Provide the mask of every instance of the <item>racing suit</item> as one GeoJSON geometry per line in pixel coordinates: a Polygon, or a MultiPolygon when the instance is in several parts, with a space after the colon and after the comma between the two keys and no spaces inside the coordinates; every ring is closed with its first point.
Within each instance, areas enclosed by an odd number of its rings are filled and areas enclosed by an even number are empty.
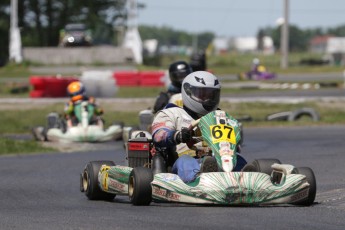
{"type": "Polygon", "coordinates": [[[200,166],[197,160],[192,156],[195,156],[195,151],[190,149],[186,143],[177,144],[176,137],[179,131],[183,128],[189,128],[194,120],[183,108],[177,106],[172,104],[168,104],[166,109],[159,111],[156,115],[153,121],[152,128],[153,142],[156,150],[156,154],[165,151],[169,155],[173,157],[170,157],[176,161],[174,162],[168,162],[173,164],[172,167],[172,172],[178,174],[184,182],[189,182],[195,180],[196,173],[200,171],[200,166]],[[176,152],[178,156],[174,155],[176,152]]]}
{"type": "MultiPolygon", "coordinates": [[[[200,170],[201,159],[197,159],[197,155],[195,151],[189,148],[193,143],[177,143],[177,136],[183,128],[189,128],[195,119],[183,108],[172,104],[168,104],[165,109],[158,112],[153,120],[152,129],[153,142],[157,153],[164,151],[168,154],[172,155],[177,153],[177,157],[171,157],[175,160],[172,162],[172,173],[178,174],[181,179],[186,183],[193,181],[196,177],[200,170]]],[[[243,157],[237,153],[237,164],[233,171],[240,171],[244,166],[247,163],[243,157]]],[[[196,145],[202,145],[201,142],[196,145]]]]}

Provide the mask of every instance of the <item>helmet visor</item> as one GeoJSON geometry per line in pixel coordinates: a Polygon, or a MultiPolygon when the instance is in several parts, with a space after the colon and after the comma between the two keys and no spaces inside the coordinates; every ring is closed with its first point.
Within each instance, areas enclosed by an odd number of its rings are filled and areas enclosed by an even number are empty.
{"type": "Polygon", "coordinates": [[[212,111],[216,109],[219,103],[220,99],[220,88],[197,87],[192,86],[189,84],[184,84],[185,90],[187,94],[188,95],[194,100],[202,104],[206,111],[212,111]]]}

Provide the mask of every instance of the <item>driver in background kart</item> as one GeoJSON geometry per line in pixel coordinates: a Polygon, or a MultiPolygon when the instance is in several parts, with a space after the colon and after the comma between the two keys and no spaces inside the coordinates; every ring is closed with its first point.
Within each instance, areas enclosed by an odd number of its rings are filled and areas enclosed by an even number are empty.
{"type": "Polygon", "coordinates": [[[97,105],[94,97],[90,97],[86,95],[86,89],[84,85],[79,81],[77,81],[70,83],[67,87],[67,93],[70,98],[70,101],[66,104],[64,109],[66,121],[67,121],[67,127],[72,127],[72,126],[77,124],[79,122],[78,121],[74,113],[74,107],[77,103],[81,103],[83,101],[87,101],[92,104],[93,104],[95,108],[94,112],[96,116],[94,122],[101,126],[103,125],[103,121],[100,117],[103,113],[103,109],[101,108],[97,105]]]}
{"type": "Polygon", "coordinates": [[[161,92],[156,99],[153,109],[153,114],[155,114],[160,110],[164,108],[169,102],[169,101],[174,103],[180,106],[181,96],[180,98],[181,88],[182,82],[186,76],[192,72],[192,69],[189,64],[188,64],[184,61],[176,61],[169,66],[169,76],[171,83],[168,87],[167,91],[165,92],[161,92]]]}
{"type": "MultiPolygon", "coordinates": [[[[183,107],[179,107],[173,104],[169,104],[162,110],[157,113],[153,121],[152,128],[152,132],[154,148],[154,155],[152,159],[153,164],[152,169],[154,174],[166,171],[166,166],[172,166],[172,172],[178,175],[185,183],[193,181],[197,176],[199,172],[211,172],[218,171],[218,167],[215,157],[207,156],[198,159],[194,150],[189,147],[193,145],[193,132],[190,128],[192,122],[212,111],[216,110],[219,104],[221,87],[217,77],[210,73],[205,71],[197,71],[188,75],[182,82],[182,95],[183,107]]],[[[238,162],[233,171],[240,171],[247,162],[238,154],[238,162]]]]}
{"type": "Polygon", "coordinates": [[[259,73],[258,68],[260,64],[260,60],[258,58],[254,58],[252,62],[251,72],[252,71],[254,73],[258,73],[258,71],[259,73]]]}
{"type": "Polygon", "coordinates": [[[262,65],[260,64],[260,60],[258,58],[254,58],[252,62],[252,65],[251,72],[255,74],[258,74],[266,71],[266,68],[262,65]]]}

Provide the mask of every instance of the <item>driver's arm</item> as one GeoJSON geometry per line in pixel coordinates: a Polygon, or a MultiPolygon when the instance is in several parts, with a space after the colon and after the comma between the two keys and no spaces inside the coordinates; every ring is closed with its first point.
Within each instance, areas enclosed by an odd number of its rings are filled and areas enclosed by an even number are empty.
{"type": "Polygon", "coordinates": [[[192,136],[193,130],[182,126],[182,130],[177,130],[177,126],[178,126],[177,122],[181,122],[182,118],[175,116],[170,116],[162,109],[155,117],[152,126],[152,131],[153,141],[156,147],[172,147],[181,143],[188,143],[192,141],[192,136]]]}
{"type": "Polygon", "coordinates": [[[176,129],[175,125],[175,121],[171,120],[173,119],[167,115],[164,111],[159,111],[157,115],[156,115],[152,124],[152,131],[153,141],[156,147],[172,147],[176,145],[175,137],[176,129]]]}
{"type": "Polygon", "coordinates": [[[65,106],[64,111],[65,115],[71,115],[73,113],[74,107],[73,102],[69,101],[69,102],[65,104],[65,106]]]}

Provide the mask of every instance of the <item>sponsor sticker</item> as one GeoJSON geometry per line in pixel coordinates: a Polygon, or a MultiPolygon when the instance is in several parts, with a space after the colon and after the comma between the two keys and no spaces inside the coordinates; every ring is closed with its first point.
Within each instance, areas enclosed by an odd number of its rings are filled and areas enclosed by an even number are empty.
{"type": "Polygon", "coordinates": [[[128,149],[131,150],[149,150],[149,145],[148,143],[136,142],[128,142],[128,149]]]}
{"type": "Polygon", "coordinates": [[[154,186],[153,193],[154,194],[161,197],[165,197],[165,198],[170,200],[179,201],[180,199],[180,195],[176,193],[159,188],[155,187],[154,186]]]}
{"type": "Polygon", "coordinates": [[[109,185],[114,188],[115,188],[115,190],[119,191],[123,191],[125,186],[123,186],[125,185],[118,182],[115,180],[109,179],[109,185]]]}

